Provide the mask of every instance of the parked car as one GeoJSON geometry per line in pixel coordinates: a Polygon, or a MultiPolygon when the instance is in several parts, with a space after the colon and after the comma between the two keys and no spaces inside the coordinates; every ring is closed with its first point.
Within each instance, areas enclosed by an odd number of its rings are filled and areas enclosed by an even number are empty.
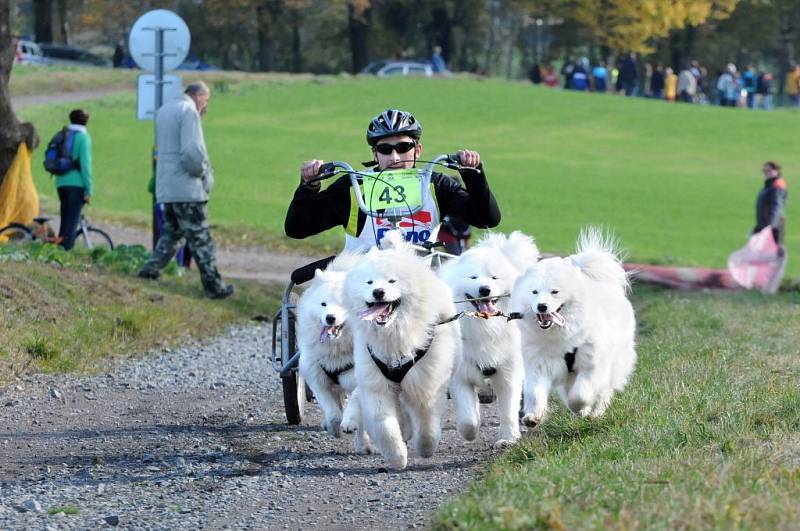
{"type": "Polygon", "coordinates": [[[45,65],[50,64],[51,61],[45,57],[40,46],[36,43],[32,41],[23,39],[18,39],[16,42],[16,49],[14,62],[18,64],[33,65],[45,65]]]}
{"type": "Polygon", "coordinates": [[[424,76],[428,77],[433,76],[432,66],[428,63],[417,61],[385,61],[377,61],[368,65],[361,73],[372,74],[379,76],[424,76]]]}
{"type": "Polygon", "coordinates": [[[219,68],[204,61],[198,56],[195,54],[190,52],[187,56],[183,63],[182,63],[175,69],[180,70],[194,70],[198,71],[219,70],[219,68]]]}
{"type": "Polygon", "coordinates": [[[111,66],[111,62],[107,59],[82,49],[66,45],[54,44],[40,44],[43,54],[55,64],[76,65],[89,65],[106,67],[111,66]]]}

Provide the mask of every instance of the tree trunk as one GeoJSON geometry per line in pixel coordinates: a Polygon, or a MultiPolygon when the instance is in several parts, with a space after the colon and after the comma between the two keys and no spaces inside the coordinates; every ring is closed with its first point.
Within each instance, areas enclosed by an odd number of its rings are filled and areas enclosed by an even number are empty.
{"type": "Polygon", "coordinates": [[[52,15],[52,0],[33,0],[34,14],[34,29],[35,39],[37,42],[48,43],[53,42],[52,15]]]}
{"type": "Polygon", "coordinates": [[[277,25],[281,11],[279,2],[260,2],[256,9],[257,23],[258,57],[258,66],[260,71],[271,71],[275,69],[276,46],[275,37],[275,29],[277,25]]]}
{"type": "Polygon", "coordinates": [[[795,48],[794,44],[795,40],[795,25],[794,14],[791,9],[784,9],[788,6],[782,5],[783,9],[779,9],[778,15],[779,19],[779,39],[782,52],[779,64],[778,86],[777,91],[779,98],[783,99],[785,94],[787,74],[796,65],[795,48]]]}
{"type": "Polygon", "coordinates": [[[258,52],[258,66],[260,71],[270,71],[273,69],[274,47],[274,40],[271,21],[266,9],[262,4],[257,7],[257,30],[258,52]]]}
{"type": "Polygon", "coordinates": [[[26,140],[31,148],[37,147],[38,139],[31,123],[20,124],[15,115],[10,101],[9,80],[15,54],[11,29],[11,5],[14,0],[0,0],[0,124],[3,124],[0,128],[0,182],[3,179],[14,158],[20,142],[26,140]]]}
{"type": "Polygon", "coordinates": [[[453,23],[448,13],[446,6],[434,7],[432,13],[432,29],[431,27],[432,46],[437,45],[442,48],[442,56],[448,64],[451,59],[452,43],[452,29],[453,23]]]}
{"type": "Polygon", "coordinates": [[[301,15],[298,9],[292,10],[292,71],[297,74],[303,70],[303,62],[302,45],[300,32],[301,20],[301,15]]]}
{"type": "Polygon", "coordinates": [[[68,0],[57,0],[57,6],[59,25],[60,41],[67,45],[69,44],[69,34],[67,17],[68,13],[68,0]]]}
{"type": "Polygon", "coordinates": [[[371,16],[371,9],[367,9],[362,13],[357,13],[352,3],[348,3],[348,23],[353,69],[353,73],[359,73],[368,63],[368,43],[369,23],[371,16]]]}

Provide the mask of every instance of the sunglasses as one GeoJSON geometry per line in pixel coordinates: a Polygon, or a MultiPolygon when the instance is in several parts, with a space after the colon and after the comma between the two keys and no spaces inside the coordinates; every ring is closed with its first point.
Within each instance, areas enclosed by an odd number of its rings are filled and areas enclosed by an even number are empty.
{"type": "Polygon", "coordinates": [[[399,154],[403,154],[408,152],[416,146],[416,142],[400,142],[396,144],[390,144],[386,143],[382,144],[377,144],[374,149],[379,153],[383,155],[390,155],[394,150],[399,154]]]}

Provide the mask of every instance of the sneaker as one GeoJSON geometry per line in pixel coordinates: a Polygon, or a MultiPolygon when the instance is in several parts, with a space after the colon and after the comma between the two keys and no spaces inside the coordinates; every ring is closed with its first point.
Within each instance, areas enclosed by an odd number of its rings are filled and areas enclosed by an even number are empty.
{"type": "Polygon", "coordinates": [[[225,299],[231,296],[234,292],[234,285],[228,285],[216,291],[205,290],[205,296],[211,299],[225,299]]]}
{"type": "Polygon", "coordinates": [[[143,269],[138,272],[138,278],[146,279],[151,280],[156,280],[160,277],[160,273],[158,271],[154,271],[146,269],[143,269]]]}

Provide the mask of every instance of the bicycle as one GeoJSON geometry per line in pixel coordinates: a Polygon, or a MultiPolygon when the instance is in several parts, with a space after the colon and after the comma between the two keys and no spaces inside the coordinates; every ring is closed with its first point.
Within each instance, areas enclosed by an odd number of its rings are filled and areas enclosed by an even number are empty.
{"type": "MultiPolygon", "coordinates": [[[[5,240],[10,243],[18,244],[35,242],[59,244],[61,240],[55,233],[48,223],[51,218],[47,217],[36,217],[30,226],[19,223],[12,223],[0,229],[0,241],[5,240]]],[[[89,224],[82,214],[76,231],[75,240],[76,246],[90,250],[96,248],[114,249],[113,241],[105,231],[89,224]]]]}
{"type": "MultiPolygon", "coordinates": [[[[440,155],[429,161],[422,161],[427,165],[422,169],[369,172],[357,171],[344,161],[334,161],[323,165],[315,182],[345,174],[349,176],[355,199],[361,212],[374,220],[379,218],[390,225],[386,228],[376,229],[373,222],[373,230],[392,230],[397,228],[403,218],[410,218],[422,208],[421,196],[429,189],[434,166],[438,165],[453,170],[461,169],[457,155],[440,155]]],[[[332,256],[303,266],[292,273],[282,299],[281,307],[273,318],[272,351],[271,363],[281,378],[286,419],[289,424],[296,425],[302,422],[306,403],[314,397],[298,371],[299,356],[295,327],[296,319],[296,307],[299,296],[295,288],[312,279],[316,269],[323,269],[336,257],[332,256]]],[[[441,242],[416,240],[410,242],[422,258],[433,268],[439,268],[442,263],[456,256],[436,249],[445,245],[441,242]]],[[[411,231],[412,240],[417,232],[411,231]]]]}

